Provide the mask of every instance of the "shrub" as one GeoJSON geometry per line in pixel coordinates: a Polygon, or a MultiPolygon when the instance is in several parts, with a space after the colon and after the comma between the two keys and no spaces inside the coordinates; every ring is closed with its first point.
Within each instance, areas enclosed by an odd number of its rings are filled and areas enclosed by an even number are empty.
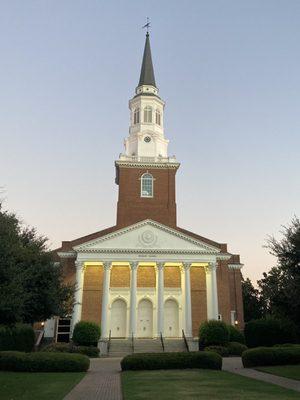
{"type": "Polygon", "coordinates": [[[272,347],[285,347],[283,348],[287,347],[289,348],[292,347],[300,347],[300,344],[292,343],[286,343],[282,344],[277,344],[272,347]]]}
{"type": "Polygon", "coordinates": [[[207,321],[202,323],[199,330],[199,340],[200,348],[203,348],[207,346],[213,345],[217,345],[226,346],[229,341],[229,334],[227,326],[224,322],[211,320],[212,321],[207,321]]]}
{"type": "Polygon", "coordinates": [[[247,346],[241,343],[237,342],[230,342],[228,345],[227,350],[228,348],[229,355],[236,356],[241,356],[243,352],[247,350],[248,348],[247,346]]]}
{"type": "Polygon", "coordinates": [[[100,348],[93,346],[74,346],[73,348],[73,352],[76,353],[83,354],[91,358],[95,358],[99,357],[100,348]]]}
{"type": "Polygon", "coordinates": [[[148,370],[171,369],[203,368],[206,369],[222,369],[222,359],[218,354],[211,352],[191,352],[187,353],[183,352],[173,353],[144,353],[128,355],[122,359],[121,364],[122,370],[148,370]]]}
{"type": "Polygon", "coordinates": [[[80,321],[75,325],[73,333],[73,341],[78,345],[88,346],[93,345],[91,346],[96,346],[100,338],[100,326],[95,323],[91,322],[84,321],[80,321]]]}
{"type": "Polygon", "coordinates": [[[223,357],[225,357],[229,356],[229,352],[228,348],[224,346],[212,345],[213,346],[208,346],[203,350],[208,351],[214,352],[216,353],[223,357]]]}
{"type": "Polygon", "coordinates": [[[269,366],[275,365],[279,365],[300,364],[300,347],[294,347],[290,348],[286,347],[274,347],[272,348],[266,347],[253,348],[255,349],[246,350],[242,355],[242,359],[244,367],[269,366]]]}
{"type": "Polygon", "coordinates": [[[5,351],[13,350],[29,352],[33,349],[35,341],[35,336],[33,328],[29,325],[23,324],[17,324],[11,327],[2,325],[0,327],[0,351],[4,350],[5,351]]]}
{"type": "Polygon", "coordinates": [[[87,371],[90,363],[89,358],[80,354],[66,354],[42,352],[28,353],[9,351],[0,352],[0,370],[9,371],[32,372],[76,372],[87,371]]]}
{"type": "Polygon", "coordinates": [[[231,325],[227,325],[227,326],[229,333],[229,342],[236,342],[240,343],[245,344],[245,337],[243,333],[238,329],[235,326],[231,325]]]}
{"type": "Polygon", "coordinates": [[[87,355],[89,357],[94,358],[99,357],[99,352],[100,352],[99,348],[98,348],[94,346],[76,346],[71,343],[51,343],[43,348],[41,351],[44,352],[56,352],[71,353],[75,353],[87,355]]]}
{"type": "Polygon", "coordinates": [[[272,318],[268,318],[266,319],[262,319],[249,321],[245,326],[245,333],[246,343],[248,347],[271,346],[278,344],[290,342],[292,343],[296,342],[297,337],[295,327],[293,323],[272,318]]]}

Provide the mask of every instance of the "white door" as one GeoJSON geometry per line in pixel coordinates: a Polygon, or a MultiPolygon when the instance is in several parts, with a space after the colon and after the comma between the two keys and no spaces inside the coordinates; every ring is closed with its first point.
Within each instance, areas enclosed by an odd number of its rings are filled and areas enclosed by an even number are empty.
{"type": "Polygon", "coordinates": [[[138,309],[138,319],[137,323],[138,327],[137,332],[138,330],[138,337],[153,337],[153,309],[151,301],[144,299],[139,302],[138,309]]]}
{"type": "Polygon", "coordinates": [[[127,309],[125,301],[118,299],[119,300],[115,300],[112,304],[111,311],[111,335],[113,338],[120,337],[125,337],[126,335],[126,319],[127,309]]]}
{"type": "Polygon", "coordinates": [[[173,300],[170,299],[165,302],[164,307],[164,336],[167,337],[179,337],[179,310],[177,302],[173,300]]]}

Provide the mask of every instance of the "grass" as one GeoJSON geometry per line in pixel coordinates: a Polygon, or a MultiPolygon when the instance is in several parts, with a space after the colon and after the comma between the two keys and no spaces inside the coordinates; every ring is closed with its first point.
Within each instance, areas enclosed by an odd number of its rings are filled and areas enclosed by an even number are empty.
{"type": "Polygon", "coordinates": [[[202,370],[166,370],[168,371],[127,371],[122,373],[122,384],[124,400],[151,400],[155,399],[164,400],[175,400],[173,398],[189,400],[193,399],[202,400],[255,400],[259,399],[276,400],[286,400],[299,399],[299,393],[270,384],[222,371],[202,370]]]}
{"type": "Polygon", "coordinates": [[[300,380],[300,365],[288,365],[284,366],[279,366],[261,367],[255,368],[260,371],[265,372],[279,376],[296,380],[300,380]]]}
{"type": "Polygon", "coordinates": [[[0,400],[35,400],[39,399],[48,400],[58,400],[63,399],[66,394],[82,379],[85,374],[84,372],[64,373],[38,373],[16,372],[0,372],[0,400]]]}

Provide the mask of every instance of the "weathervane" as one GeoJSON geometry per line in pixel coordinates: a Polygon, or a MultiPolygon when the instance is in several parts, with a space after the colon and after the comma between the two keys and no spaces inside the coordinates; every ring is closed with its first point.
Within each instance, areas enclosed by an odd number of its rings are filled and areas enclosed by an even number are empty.
{"type": "Polygon", "coordinates": [[[149,17],[147,17],[147,23],[141,28],[144,29],[146,28],[147,32],[148,35],[149,33],[150,24],[149,17]]]}

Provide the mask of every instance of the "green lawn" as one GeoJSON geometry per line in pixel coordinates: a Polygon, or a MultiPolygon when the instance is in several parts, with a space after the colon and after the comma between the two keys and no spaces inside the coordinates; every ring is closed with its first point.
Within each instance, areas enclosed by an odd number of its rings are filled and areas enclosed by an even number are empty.
{"type": "Polygon", "coordinates": [[[237,375],[222,371],[202,370],[169,370],[167,371],[161,370],[159,371],[127,371],[122,373],[122,384],[124,396],[124,400],[174,400],[174,398],[188,400],[194,399],[201,400],[255,400],[259,399],[266,400],[284,400],[299,399],[299,393],[295,391],[285,389],[280,387],[237,375]]]}
{"type": "Polygon", "coordinates": [[[296,380],[300,380],[300,365],[287,365],[285,366],[278,366],[262,367],[256,368],[257,370],[284,377],[296,380]]]}
{"type": "Polygon", "coordinates": [[[64,373],[38,373],[16,372],[0,372],[0,400],[13,400],[17,399],[24,400],[60,400],[82,379],[85,374],[84,372],[64,373]]]}

